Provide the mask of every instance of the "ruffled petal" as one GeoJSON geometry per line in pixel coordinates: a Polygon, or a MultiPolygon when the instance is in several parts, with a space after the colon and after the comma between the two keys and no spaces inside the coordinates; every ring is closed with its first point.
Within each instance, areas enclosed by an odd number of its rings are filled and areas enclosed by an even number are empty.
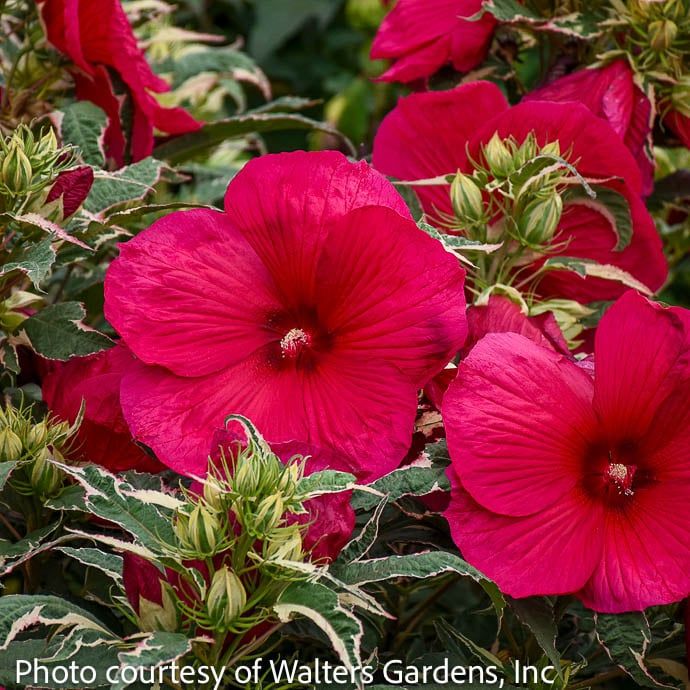
{"type": "Polygon", "coordinates": [[[449,523],[452,537],[465,559],[498,584],[502,592],[514,597],[567,594],[574,592],[587,582],[601,556],[602,544],[602,532],[599,526],[603,518],[601,506],[577,490],[570,491],[550,507],[526,517],[509,517],[493,513],[478,505],[450,472],[452,489],[450,505],[444,514],[449,523]]]}
{"type": "Polygon", "coordinates": [[[105,279],[105,316],[127,342],[136,355],[146,363],[164,366],[181,376],[199,376],[226,369],[277,337],[266,327],[272,314],[280,310],[280,302],[272,278],[248,243],[224,214],[206,210],[173,213],[159,220],[132,240],[120,246],[120,255],[110,266],[105,279]]]}
{"type": "Polygon", "coordinates": [[[563,356],[515,333],[487,334],[458,366],[458,376],[450,385],[443,399],[442,411],[446,427],[449,450],[454,469],[466,489],[478,503],[493,512],[514,516],[532,515],[558,503],[580,480],[582,459],[596,423],[591,406],[593,386],[590,376],[563,356]]]}
{"type": "Polygon", "coordinates": [[[444,65],[450,61],[451,47],[451,38],[446,35],[414,50],[408,54],[401,55],[378,79],[379,81],[400,82],[406,83],[424,78],[436,72],[444,65]]]}
{"type": "Polygon", "coordinates": [[[612,306],[602,319],[597,330],[595,341],[596,378],[594,404],[609,442],[628,441],[644,438],[661,404],[675,388],[680,377],[687,373],[687,349],[685,331],[681,322],[672,312],[652,303],[633,291],[629,291],[612,306]]]}
{"type": "Polygon", "coordinates": [[[180,378],[161,368],[136,364],[124,378],[121,391],[123,411],[135,438],[150,447],[165,464],[182,474],[199,476],[205,474],[209,452],[215,433],[223,427],[226,416],[233,413],[245,415],[253,421],[269,442],[298,441],[327,449],[333,449],[355,461],[360,478],[375,478],[397,467],[409,447],[416,411],[416,390],[392,367],[362,363],[332,354],[319,363],[318,368],[307,372],[293,367],[277,369],[268,350],[261,350],[227,371],[200,378],[180,378]]]}
{"type": "MultiPolygon", "coordinates": [[[[291,292],[291,286],[310,286],[314,291],[314,268],[334,222],[352,210],[366,206],[385,206],[410,219],[410,213],[402,198],[389,181],[364,162],[353,164],[338,152],[297,152],[263,156],[250,161],[229,185],[225,199],[225,209],[229,219],[244,235],[284,291],[291,292]]],[[[285,296],[296,298],[294,293],[285,296]]]]}
{"type": "Polygon", "coordinates": [[[690,544],[687,537],[690,532],[690,482],[686,477],[685,481],[662,481],[650,487],[637,491],[624,510],[609,510],[599,525],[603,535],[603,550],[602,557],[590,580],[578,595],[588,607],[602,612],[613,613],[642,610],[650,606],[663,605],[681,600],[690,594],[690,544]]]}
{"type": "MultiPolygon", "coordinates": [[[[400,99],[395,109],[384,118],[374,139],[373,164],[381,172],[401,180],[422,180],[467,169],[466,147],[471,135],[489,119],[508,109],[508,103],[498,87],[490,82],[479,81],[461,86],[451,91],[420,93],[400,99]]],[[[438,216],[438,212],[451,213],[448,185],[415,188],[425,210],[429,215],[438,216]]]]}
{"type": "Polygon", "coordinates": [[[421,387],[458,352],[466,336],[464,281],[465,273],[456,258],[409,220],[386,208],[369,207],[351,212],[334,226],[321,256],[316,278],[320,294],[318,305],[326,329],[331,335],[338,351],[362,362],[392,362],[407,375],[412,384],[421,387]]]}

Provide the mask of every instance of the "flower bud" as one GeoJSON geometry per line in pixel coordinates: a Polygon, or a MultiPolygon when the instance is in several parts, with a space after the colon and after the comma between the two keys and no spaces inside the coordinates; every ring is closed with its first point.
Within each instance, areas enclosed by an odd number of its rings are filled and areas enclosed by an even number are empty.
{"type": "Polygon", "coordinates": [[[559,194],[555,193],[544,199],[535,199],[528,204],[523,212],[517,220],[517,229],[519,237],[528,244],[535,245],[549,242],[553,237],[560,221],[562,210],[562,200],[559,194]]]}
{"type": "Polygon", "coordinates": [[[509,148],[506,144],[496,132],[491,138],[487,145],[483,147],[484,158],[493,176],[497,178],[507,178],[514,169],[513,157],[509,148]]]}
{"type": "Polygon", "coordinates": [[[178,630],[179,626],[178,613],[174,601],[174,596],[170,587],[167,583],[161,582],[162,598],[162,606],[156,603],[147,599],[140,595],[139,598],[138,619],[140,630],[144,632],[152,632],[159,631],[174,632],[178,630]]]}
{"type": "Polygon", "coordinates": [[[6,427],[0,430],[0,461],[18,461],[23,452],[23,445],[21,439],[13,430],[8,427],[6,427]]]}
{"type": "Polygon", "coordinates": [[[46,444],[48,440],[48,427],[45,421],[42,421],[37,424],[33,425],[29,430],[26,437],[26,443],[28,448],[31,449],[37,448],[46,444]]]}
{"type": "Polygon", "coordinates": [[[219,512],[227,509],[227,493],[224,489],[223,483],[215,477],[210,475],[204,480],[203,491],[203,496],[207,506],[212,510],[219,512]]]}
{"type": "Polygon", "coordinates": [[[208,592],[206,602],[209,618],[215,630],[227,631],[244,610],[247,602],[247,596],[246,591],[239,577],[228,567],[224,566],[214,573],[208,592]]]}
{"type": "Polygon", "coordinates": [[[302,561],[304,556],[302,538],[298,528],[292,530],[287,534],[280,538],[264,541],[264,559],[268,561],[277,560],[302,561]]]}
{"type": "Polygon", "coordinates": [[[485,218],[482,191],[471,176],[458,172],[451,185],[451,200],[455,214],[459,220],[468,225],[472,225],[483,222],[485,218]]]}
{"type": "Polygon", "coordinates": [[[31,471],[30,480],[31,485],[37,494],[42,497],[49,497],[55,494],[62,486],[62,481],[63,477],[61,471],[50,461],[50,454],[47,448],[43,448],[37,455],[31,471]]]}
{"type": "Polygon", "coordinates": [[[654,51],[661,53],[667,51],[673,43],[678,33],[678,27],[674,22],[668,19],[651,22],[648,27],[650,45],[654,51]]]}
{"type": "Polygon", "coordinates": [[[31,163],[29,159],[17,142],[12,142],[5,155],[0,172],[3,184],[10,194],[17,195],[27,192],[32,180],[33,174],[31,163]]]}
{"type": "Polygon", "coordinates": [[[176,533],[183,546],[191,550],[198,556],[209,556],[215,554],[222,541],[220,520],[207,508],[201,504],[197,504],[189,515],[179,513],[175,526],[176,533]]]}
{"type": "Polygon", "coordinates": [[[671,104],[673,109],[686,117],[690,117],[690,75],[679,80],[674,86],[671,93],[671,104]]]}
{"type": "Polygon", "coordinates": [[[285,510],[283,498],[278,494],[263,498],[259,504],[258,509],[253,519],[253,523],[250,527],[255,530],[259,534],[268,534],[279,525],[285,510]]]}

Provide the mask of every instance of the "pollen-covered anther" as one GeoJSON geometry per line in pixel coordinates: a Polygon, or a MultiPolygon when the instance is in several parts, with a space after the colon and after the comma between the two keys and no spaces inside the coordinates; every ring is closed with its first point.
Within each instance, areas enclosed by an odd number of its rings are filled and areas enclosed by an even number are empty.
{"type": "Polygon", "coordinates": [[[312,342],[312,338],[310,334],[299,328],[293,328],[284,335],[280,342],[282,357],[287,358],[295,358],[306,348],[310,346],[312,342]]]}
{"type": "Polygon", "coordinates": [[[633,496],[632,484],[636,468],[633,466],[629,466],[622,463],[610,463],[606,471],[606,478],[615,485],[619,493],[628,496],[633,496]]]}

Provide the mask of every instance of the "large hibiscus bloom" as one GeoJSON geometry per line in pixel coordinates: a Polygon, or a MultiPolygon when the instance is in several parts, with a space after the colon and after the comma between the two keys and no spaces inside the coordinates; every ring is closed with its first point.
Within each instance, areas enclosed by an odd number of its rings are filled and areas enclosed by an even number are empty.
{"type": "Polygon", "coordinates": [[[105,111],[109,120],[105,138],[106,150],[119,166],[126,162],[128,152],[134,162],[152,154],[155,129],[169,134],[179,134],[195,130],[201,125],[182,108],[163,108],[150,93],[170,90],[168,84],[154,74],[138,46],[120,0],[38,0],[48,39],[52,45],[71,59],[75,66],[73,70],[77,97],[94,103],[105,111]],[[117,93],[113,81],[113,74],[125,85],[131,97],[131,115],[124,96],[117,93]],[[122,119],[130,116],[132,120],[123,128],[122,119]],[[127,142],[126,130],[131,130],[131,141],[127,142]]]}
{"type": "Polygon", "coordinates": [[[75,421],[83,402],[84,406],[84,417],[77,436],[77,457],[103,466],[114,472],[130,470],[157,472],[165,468],[135,444],[123,417],[120,405],[120,386],[123,374],[133,360],[133,356],[123,343],[118,343],[114,348],[87,357],[75,358],[66,362],[50,362],[42,384],[43,397],[52,412],[60,418],[71,423],[75,421]]]}
{"type": "Polygon", "coordinates": [[[443,410],[453,471],[451,504],[446,514],[454,539],[466,558],[498,583],[502,590],[515,597],[575,593],[588,607],[605,612],[622,612],[677,601],[690,593],[690,510],[690,311],[662,308],[630,290],[604,315],[595,338],[595,377],[570,359],[515,333],[487,335],[459,365],[459,373],[444,397],[443,410]]]}
{"type": "Polygon", "coordinates": [[[556,80],[549,84],[532,92],[525,97],[524,101],[537,100],[561,102],[580,102],[589,108],[593,113],[607,121],[632,153],[640,168],[643,178],[643,190],[645,194],[651,193],[653,184],[654,164],[651,148],[651,133],[653,118],[653,110],[651,102],[635,81],[633,71],[625,60],[618,60],[606,66],[581,70],[556,80]]]}
{"type": "MultiPolygon", "coordinates": [[[[667,267],[660,240],[652,219],[641,200],[642,182],[639,169],[632,155],[609,125],[581,104],[532,101],[511,107],[496,85],[486,82],[474,82],[446,92],[415,94],[402,99],[381,124],[374,143],[374,166],[383,172],[403,180],[421,180],[457,171],[472,172],[472,161],[482,160],[482,149],[496,132],[503,138],[512,136],[520,143],[533,131],[540,146],[558,140],[561,152],[567,152],[581,174],[623,195],[629,204],[633,228],[632,242],[622,251],[615,251],[617,238],[607,213],[587,204],[567,202],[553,243],[562,246],[556,253],[595,260],[603,264],[614,264],[630,273],[652,290],[659,289],[667,276],[667,267]]],[[[582,302],[617,298],[625,289],[615,282],[592,278],[583,279],[571,272],[553,271],[538,285],[541,296],[568,297],[582,302]]],[[[416,188],[424,209],[434,220],[439,213],[452,214],[448,186],[438,186],[416,188]]]]}
{"type": "Polygon", "coordinates": [[[466,72],[485,60],[496,24],[494,17],[486,12],[478,21],[469,21],[465,18],[476,14],[482,10],[482,0],[399,0],[384,20],[372,44],[371,55],[372,59],[391,59],[395,61],[380,79],[388,81],[408,82],[433,75],[441,67],[450,62],[458,71],[466,72]]]}
{"type": "Polygon", "coordinates": [[[355,460],[361,476],[377,476],[397,466],[409,446],[415,414],[417,390],[455,354],[465,338],[464,274],[453,257],[414,224],[403,201],[388,181],[364,163],[351,164],[340,153],[293,153],[261,157],[249,163],[230,184],[225,199],[225,213],[202,210],[172,213],[121,247],[120,257],[110,266],[105,283],[107,317],[141,361],[123,379],[121,395],[125,416],[136,438],[153,448],[162,461],[182,473],[203,474],[214,434],[229,413],[249,416],[270,442],[297,440],[326,450],[335,449],[355,460]]]}

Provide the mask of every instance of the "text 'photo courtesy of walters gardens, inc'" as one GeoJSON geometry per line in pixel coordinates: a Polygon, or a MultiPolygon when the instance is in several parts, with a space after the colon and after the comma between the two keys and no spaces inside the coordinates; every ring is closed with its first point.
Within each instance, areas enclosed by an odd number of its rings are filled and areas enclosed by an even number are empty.
{"type": "Polygon", "coordinates": [[[505,690],[687,688],[690,633],[690,0],[191,0],[0,0],[0,562],[0,690],[239,690],[497,688],[505,690]]]}

